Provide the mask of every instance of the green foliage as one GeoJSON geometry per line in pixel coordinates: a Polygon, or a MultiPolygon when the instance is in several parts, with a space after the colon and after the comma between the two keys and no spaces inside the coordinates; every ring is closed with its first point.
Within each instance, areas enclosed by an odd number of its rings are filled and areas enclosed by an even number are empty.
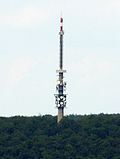
{"type": "Polygon", "coordinates": [[[28,117],[23,117],[17,116],[8,118],[0,117],[0,159],[120,159],[120,115],[116,114],[108,115],[100,114],[98,115],[87,115],[83,116],[77,115],[70,115],[66,117],[58,124],[56,122],[56,117],[50,116],[51,115],[28,117]]]}

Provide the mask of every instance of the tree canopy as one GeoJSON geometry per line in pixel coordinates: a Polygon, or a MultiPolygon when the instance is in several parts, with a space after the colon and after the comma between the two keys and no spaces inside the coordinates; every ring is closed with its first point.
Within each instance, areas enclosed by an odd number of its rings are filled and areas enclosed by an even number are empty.
{"type": "Polygon", "coordinates": [[[77,115],[71,115],[64,117],[62,121],[58,125],[57,122],[56,117],[49,115],[28,117],[18,116],[6,118],[4,117],[0,117],[0,159],[120,159],[120,114],[100,114],[98,115],[83,115],[85,116],[77,115]]]}

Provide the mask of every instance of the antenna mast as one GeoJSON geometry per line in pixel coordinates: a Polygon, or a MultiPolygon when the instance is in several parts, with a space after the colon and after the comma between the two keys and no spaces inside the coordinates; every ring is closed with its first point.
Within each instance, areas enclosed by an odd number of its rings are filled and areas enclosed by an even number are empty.
{"type": "Polygon", "coordinates": [[[66,93],[65,95],[66,87],[66,82],[64,82],[63,78],[64,78],[63,74],[67,71],[65,70],[63,70],[63,37],[64,33],[63,28],[63,19],[61,16],[60,21],[60,33],[59,31],[60,39],[60,49],[59,64],[59,70],[56,70],[57,74],[58,72],[58,77],[59,77],[57,81],[58,82],[56,86],[56,90],[57,94],[55,94],[55,99],[56,107],[58,108],[58,112],[57,121],[59,123],[63,117],[64,115],[64,107],[66,107],[66,93]]]}

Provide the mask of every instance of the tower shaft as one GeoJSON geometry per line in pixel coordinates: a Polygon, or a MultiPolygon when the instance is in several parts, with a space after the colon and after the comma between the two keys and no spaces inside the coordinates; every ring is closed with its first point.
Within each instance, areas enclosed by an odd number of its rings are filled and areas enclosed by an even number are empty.
{"type": "Polygon", "coordinates": [[[60,66],[59,66],[62,71],[63,68],[63,34],[60,33],[60,66]]]}
{"type": "Polygon", "coordinates": [[[58,108],[58,113],[57,122],[59,123],[63,117],[64,115],[64,108],[60,107],[62,108],[58,108]]]}
{"type": "Polygon", "coordinates": [[[57,72],[59,77],[57,81],[58,81],[57,85],[56,86],[56,90],[57,94],[55,94],[55,99],[56,97],[55,103],[56,101],[56,106],[58,109],[58,116],[57,120],[58,124],[60,122],[64,115],[64,108],[66,105],[66,94],[64,93],[66,88],[66,82],[63,81],[64,74],[66,71],[67,70],[63,70],[63,34],[64,36],[63,27],[63,18],[61,18],[60,21],[61,23],[59,35],[60,35],[60,50],[59,65],[59,70],[55,71],[57,72]]]}

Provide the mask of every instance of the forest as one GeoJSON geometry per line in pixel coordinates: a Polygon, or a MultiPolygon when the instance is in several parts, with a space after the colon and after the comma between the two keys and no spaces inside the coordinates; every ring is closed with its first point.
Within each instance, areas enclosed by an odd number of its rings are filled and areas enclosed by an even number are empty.
{"type": "Polygon", "coordinates": [[[120,159],[120,114],[100,114],[96,115],[92,114],[90,115],[71,115],[65,116],[59,124],[57,124],[56,116],[46,115],[42,116],[42,115],[38,116],[26,117],[22,116],[6,117],[0,117],[0,159],[120,159]]]}

